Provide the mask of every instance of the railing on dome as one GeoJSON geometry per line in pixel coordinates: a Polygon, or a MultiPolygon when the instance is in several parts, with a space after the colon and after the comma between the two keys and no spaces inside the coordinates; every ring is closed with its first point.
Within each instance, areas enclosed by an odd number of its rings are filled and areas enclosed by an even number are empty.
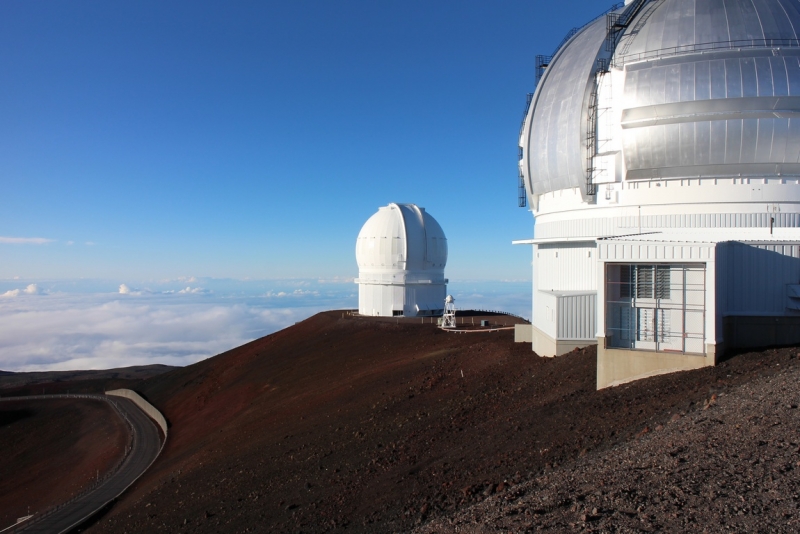
{"type": "MultiPolygon", "coordinates": [[[[624,6],[624,2],[616,3],[596,17],[593,18],[584,25],[570,29],[562,40],[557,46],[551,55],[536,55],[536,66],[535,70],[536,74],[534,88],[537,87],[546,69],[563,46],[575,35],[582,29],[599,18],[619,9],[624,6]]],[[[525,190],[525,183],[521,165],[519,165],[518,188],[518,207],[527,207],[527,194],[525,190]]],[[[533,99],[534,93],[528,93],[526,99],[527,99],[520,129],[520,136],[522,136],[524,129],[526,119],[533,99]]],[[[519,157],[520,161],[522,158],[522,149],[520,146],[519,157]]]]}
{"type": "Polygon", "coordinates": [[[683,54],[717,50],[730,50],[744,48],[776,48],[781,47],[800,48],[800,39],[750,39],[748,40],[738,40],[689,44],[637,53],[622,55],[615,57],[612,63],[613,67],[620,67],[627,63],[650,59],[656,59],[683,54]]]}
{"type": "MultiPolygon", "coordinates": [[[[536,75],[534,87],[537,87],[543,75],[544,71],[549,65],[552,60],[563,46],[576,34],[585,27],[599,18],[619,9],[625,5],[622,1],[614,4],[609,8],[596,17],[593,18],[583,25],[570,29],[562,40],[553,51],[551,55],[536,55],[536,75]]],[[[638,0],[641,1],[648,1],[646,0],[638,0]]]]}
{"type": "MultiPolygon", "coordinates": [[[[522,165],[523,155],[523,147],[518,145],[518,207],[527,207],[527,195],[524,178],[524,174],[522,165]]],[[[533,98],[533,93],[528,93],[527,95],[526,104],[522,119],[520,130],[520,138],[524,131],[526,118],[533,98]]]]}
{"type": "Polygon", "coordinates": [[[521,162],[522,164],[522,158],[520,157],[519,165],[518,188],[518,207],[527,207],[527,195],[523,172],[521,162]]]}
{"type": "Polygon", "coordinates": [[[649,0],[634,0],[622,13],[615,13],[609,12],[606,16],[607,24],[606,51],[612,53],[615,51],[619,38],[624,30],[628,27],[649,0]]]}
{"type": "Polygon", "coordinates": [[[599,76],[608,71],[608,59],[597,59],[597,64],[595,72],[595,80],[593,84],[588,106],[588,122],[586,138],[587,161],[586,174],[586,194],[590,196],[597,194],[597,186],[594,182],[594,177],[596,169],[594,164],[596,152],[598,101],[599,76]]]}
{"type": "Polygon", "coordinates": [[[601,76],[609,71],[609,64],[621,37],[625,31],[635,19],[649,0],[634,0],[620,13],[615,13],[616,9],[609,10],[606,14],[606,37],[603,57],[597,58],[594,70],[594,79],[589,101],[587,127],[585,139],[586,151],[586,196],[594,196],[597,192],[597,186],[594,182],[596,171],[595,165],[598,109],[598,93],[601,76]]]}

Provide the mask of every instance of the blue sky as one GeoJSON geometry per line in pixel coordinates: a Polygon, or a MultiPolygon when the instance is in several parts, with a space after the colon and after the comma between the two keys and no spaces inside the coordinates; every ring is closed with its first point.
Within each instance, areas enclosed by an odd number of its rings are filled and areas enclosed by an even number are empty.
{"type": "Polygon", "coordinates": [[[114,295],[119,284],[143,287],[182,277],[212,280],[348,279],[358,275],[353,246],[361,225],[383,204],[410,201],[425,207],[443,225],[450,251],[446,274],[454,282],[530,280],[530,248],[510,245],[510,240],[531,237],[533,221],[529,212],[516,206],[516,144],[526,93],[533,90],[535,54],[549,54],[570,28],[584,23],[610,6],[597,2],[359,1],[158,2],[54,1],[0,2],[0,180],[5,195],[0,220],[0,292],[23,290],[32,282],[49,295],[70,290],[65,280],[94,280],[114,295]]]}

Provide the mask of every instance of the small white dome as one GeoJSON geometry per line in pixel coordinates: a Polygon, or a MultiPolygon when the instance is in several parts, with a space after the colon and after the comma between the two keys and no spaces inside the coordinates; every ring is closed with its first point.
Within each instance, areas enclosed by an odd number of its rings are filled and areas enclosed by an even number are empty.
{"type": "Polygon", "coordinates": [[[363,315],[380,316],[400,316],[439,315],[443,312],[447,281],[444,276],[444,270],[447,260],[447,240],[439,223],[423,209],[413,204],[399,204],[393,203],[379,209],[363,226],[357,238],[356,255],[360,276],[355,280],[359,287],[359,313],[363,315]]]}
{"type": "Polygon", "coordinates": [[[420,271],[437,270],[442,272],[447,262],[447,240],[441,227],[435,219],[423,209],[413,204],[398,204],[392,203],[385,207],[381,207],[363,226],[358,236],[356,248],[356,258],[360,270],[379,270],[420,271]]]}

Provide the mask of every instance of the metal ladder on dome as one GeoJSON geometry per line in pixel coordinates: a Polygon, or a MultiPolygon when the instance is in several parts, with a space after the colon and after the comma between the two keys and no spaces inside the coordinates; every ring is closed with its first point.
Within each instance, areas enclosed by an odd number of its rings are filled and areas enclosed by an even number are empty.
{"type": "MultiPolygon", "coordinates": [[[[586,26],[599,17],[595,17],[584,25],[571,28],[562,40],[556,47],[551,55],[536,55],[535,72],[536,74],[534,88],[538,87],[545,70],[550,64],[560,49],[575,35],[586,26]]],[[[518,147],[518,207],[527,207],[527,194],[525,186],[525,179],[522,165],[523,153],[522,147],[518,147]]],[[[535,93],[527,93],[526,98],[526,104],[522,118],[520,130],[520,138],[523,134],[526,120],[535,93]]],[[[607,10],[603,12],[600,16],[607,15],[623,6],[623,3],[616,3],[607,10]]],[[[645,3],[648,0],[638,0],[645,3]]]]}
{"type": "Polygon", "coordinates": [[[610,12],[606,14],[606,36],[604,50],[606,57],[597,58],[594,73],[594,78],[587,111],[587,129],[585,138],[587,155],[586,156],[586,196],[594,196],[597,192],[597,186],[594,181],[596,171],[595,160],[597,144],[598,91],[602,76],[607,73],[616,48],[623,33],[636,18],[643,8],[650,0],[634,0],[620,13],[610,12]]]}

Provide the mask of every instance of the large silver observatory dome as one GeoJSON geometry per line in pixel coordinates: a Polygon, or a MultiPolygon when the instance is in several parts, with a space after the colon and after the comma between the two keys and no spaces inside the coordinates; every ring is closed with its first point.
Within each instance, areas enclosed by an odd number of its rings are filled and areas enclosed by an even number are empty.
{"type": "Polygon", "coordinates": [[[529,201],[534,219],[533,239],[516,242],[532,245],[532,320],[528,338],[539,355],[561,355],[579,346],[597,344],[597,383],[600,388],[655,374],[714,365],[727,349],[786,343],[783,339],[800,339],[800,0],[626,0],[582,27],[573,29],[550,56],[536,56],[536,91],[530,96],[519,140],[520,207],[529,201]]]}
{"type": "Polygon", "coordinates": [[[613,92],[623,103],[621,114],[611,116],[608,127],[620,141],[618,170],[623,180],[747,176],[800,176],[800,0],[633,0],[612,12],[612,18],[601,16],[580,29],[551,57],[531,100],[520,141],[522,152],[520,164],[528,195],[533,197],[562,189],[579,188],[584,196],[591,194],[593,165],[590,153],[602,153],[603,138],[592,136],[603,120],[603,103],[597,101],[597,70],[609,72],[613,92]],[[614,19],[624,22],[615,33],[614,19]]]}

